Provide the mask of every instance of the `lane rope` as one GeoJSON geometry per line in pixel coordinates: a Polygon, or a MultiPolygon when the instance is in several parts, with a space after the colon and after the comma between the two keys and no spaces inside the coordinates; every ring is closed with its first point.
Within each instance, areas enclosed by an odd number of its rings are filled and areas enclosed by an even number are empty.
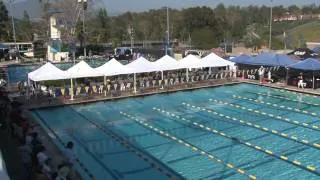
{"type": "MultiPolygon", "coordinates": [[[[236,118],[237,117],[232,117],[215,111],[212,109],[208,109],[197,106],[192,105],[184,103],[181,103],[184,105],[188,107],[191,107],[195,109],[213,114],[217,116],[225,118],[225,119],[240,123],[241,124],[266,132],[271,133],[280,137],[287,139],[309,146],[313,148],[320,149],[320,144],[316,143],[313,143],[308,140],[303,139],[298,137],[298,136],[286,134],[287,133],[282,133],[277,130],[270,129],[266,127],[261,126],[257,124],[252,123],[252,122],[236,118]]],[[[220,102],[218,101],[214,101],[218,103],[220,102]]]]}
{"type": "Polygon", "coordinates": [[[154,107],[153,106],[153,110],[160,113],[164,114],[171,118],[174,118],[180,121],[183,121],[194,126],[209,132],[232,140],[236,139],[239,143],[244,145],[250,148],[257,150],[266,154],[266,155],[274,157],[278,159],[286,162],[300,168],[311,172],[317,175],[320,175],[320,172],[317,172],[317,168],[313,165],[306,165],[308,166],[303,165],[300,161],[296,160],[291,160],[286,156],[282,155],[278,155],[276,154],[272,151],[257,145],[251,143],[246,141],[244,141],[234,137],[215,129],[211,127],[206,126],[200,123],[194,122],[188,119],[186,119],[168,111],[154,107]]]}
{"type": "MultiPolygon", "coordinates": [[[[127,149],[133,153],[139,158],[143,160],[147,163],[153,168],[157,170],[157,171],[173,180],[173,179],[177,179],[179,178],[177,176],[173,174],[168,170],[167,170],[157,163],[155,162],[147,156],[137,148],[133,146],[133,145],[123,138],[119,136],[115,133],[102,126],[95,122],[87,118],[83,115],[82,114],[77,112],[80,115],[87,121],[89,122],[99,129],[104,133],[117,142],[120,143],[121,146],[127,149]]],[[[180,178],[178,179],[183,179],[184,178],[180,178]]]]}
{"type": "Polygon", "coordinates": [[[209,99],[209,101],[219,103],[226,105],[228,105],[232,107],[234,107],[238,109],[249,111],[249,112],[272,118],[275,120],[277,120],[292,124],[305,128],[311,129],[313,130],[320,131],[320,127],[316,125],[313,125],[308,123],[302,122],[295,120],[289,119],[291,118],[284,117],[270,113],[262,112],[264,111],[254,110],[240,105],[217,100],[209,99]]]}
{"type": "Polygon", "coordinates": [[[242,99],[240,100],[245,100],[261,104],[267,105],[275,108],[279,108],[291,111],[295,111],[296,112],[305,114],[314,116],[318,116],[318,114],[314,112],[310,112],[308,111],[295,108],[289,107],[290,106],[285,106],[280,104],[267,102],[266,101],[262,101],[257,99],[250,98],[241,96],[233,95],[233,98],[242,99]]]}
{"type": "Polygon", "coordinates": [[[299,92],[292,91],[288,90],[280,89],[273,88],[272,90],[280,92],[289,92],[293,94],[299,94],[304,96],[311,97],[319,98],[319,96],[315,95],[307,94],[299,92]]]}
{"type": "Polygon", "coordinates": [[[209,160],[216,162],[234,171],[239,174],[247,176],[250,179],[255,180],[258,178],[254,175],[252,175],[248,173],[244,170],[236,167],[231,163],[229,163],[225,162],[217,157],[211,153],[196,146],[195,146],[188,142],[177,137],[172,135],[165,131],[149,124],[142,120],[124,112],[120,111],[120,114],[132,120],[133,120],[144,127],[150,129],[160,135],[174,141],[179,143],[192,150],[198,152],[202,155],[203,155],[207,156],[209,160]]]}
{"type": "Polygon", "coordinates": [[[248,92],[250,93],[259,95],[266,96],[278,99],[282,99],[286,100],[300,103],[309,105],[314,106],[320,106],[320,104],[316,103],[311,103],[304,101],[300,101],[295,99],[291,99],[286,97],[271,95],[266,94],[262,93],[248,92]]]}

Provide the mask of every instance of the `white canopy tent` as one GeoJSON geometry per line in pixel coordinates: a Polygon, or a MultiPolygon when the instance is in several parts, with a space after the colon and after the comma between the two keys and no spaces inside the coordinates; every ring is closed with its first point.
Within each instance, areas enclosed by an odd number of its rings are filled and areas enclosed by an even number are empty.
{"type": "MultiPolygon", "coordinates": [[[[127,67],[119,62],[115,59],[114,58],[112,59],[101,66],[94,69],[97,71],[103,74],[104,76],[104,85],[106,85],[106,76],[112,76],[124,74],[129,74],[134,72],[134,69],[127,67]]],[[[106,91],[105,94],[106,96],[106,91]]]]}
{"type": "Polygon", "coordinates": [[[205,57],[201,59],[200,64],[203,67],[209,67],[209,74],[211,74],[211,67],[225,67],[227,66],[234,67],[235,63],[232,62],[224,59],[218,56],[214,53],[211,53],[205,57]]]}
{"type": "Polygon", "coordinates": [[[213,53],[210,53],[210,54],[200,60],[200,66],[205,67],[221,67],[230,66],[234,66],[235,63],[232,62],[224,59],[220,57],[213,53]]]}
{"type": "Polygon", "coordinates": [[[68,73],[70,78],[77,78],[94,77],[102,76],[104,75],[88,65],[85,61],[80,61],[80,62],[68,69],[67,72],[68,73]]]}
{"type": "Polygon", "coordinates": [[[164,56],[158,60],[154,62],[152,62],[154,66],[156,66],[158,69],[158,71],[161,71],[161,80],[163,80],[163,71],[170,70],[174,70],[179,69],[179,62],[175,59],[168,55],[166,55],[164,56]]]}
{"type": "Polygon", "coordinates": [[[141,57],[126,65],[126,67],[128,67],[132,69],[134,69],[134,93],[136,93],[136,73],[143,73],[148,72],[159,71],[157,67],[151,62],[142,57],[141,57]]]}
{"type": "Polygon", "coordinates": [[[159,71],[174,70],[179,69],[179,62],[170,56],[168,55],[166,55],[164,56],[158,60],[154,62],[151,63],[158,68],[158,72],[159,71]]]}
{"type": "Polygon", "coordinates": [[[125,74],[129,74],[134,72],[134,69],[128,67],[122,64],[115,59],[112,59],[103,65],[99,67],[95,68],[95,70],[106,76],[111,76],[125,74]]]}
{"type": "Polygon", "coordinates": [[[69,75],[70,80],[71,78],[71,90],[72,88],[71,95],[71,100],[73,100],[73,95],[74,97],[73,90],[73,83],[72,79],[75,78],[95,77],[103,76],[104,75],[88,65],[85,61],[80,61],[80,62],[68,69],[67,72],[69,75]]]}
{"type": "Polygon", "coordinates": [[[125,66],[129,68],[134,69],[134,72],[132,73],[143,73],[148,72],[159,71],[159,70],[154,64],[143,57],[141,57],[132,62],[126,65],[125,66]]]}
{"type": "Polygon", "coordinates": [[[179,61],[179,64],[178,68],[180,69],[184,69],[185,67],[186,71],[186,78],[187,82],[189,81],[188,70],[190,68],[201,68],[202,66],[200,64],[200,60],[199,58],[195,56],[190,54],[190,55],[187,56],[179,61]]]}
{"type": "Polygon", "coordinates": [[[33,81],[41,81],[54,80],[69,79],[69,74],[66,72],[62,70],[61,70],[49,62],[34,71],[28,73],[28,79],[32,80],[33,81]]]}
{"type": "Polygon", "coordinates": [[[178,69],[191,68],[201,68],[202,66],[200,64],[200,60],[199,58],[195,56],[190,54],[191,55],[189,55],[182,59],[177,62],[179,62],[178,69]]]}

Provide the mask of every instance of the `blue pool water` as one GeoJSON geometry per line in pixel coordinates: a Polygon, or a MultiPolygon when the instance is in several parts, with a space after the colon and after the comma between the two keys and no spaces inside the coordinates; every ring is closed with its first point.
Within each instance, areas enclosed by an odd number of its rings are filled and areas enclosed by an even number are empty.
{"type": "MultiPolygon", "coordinates": [[[[320,151],[314,144],[320,144],[319,137],[320,129],[314,128],[320,126],[320,97],[315,97],[287,92],[281,92],[275,89],[260,86],[245,84],[226,86],[142,97],[80,105],[76,105],[54,108],[34,110],[34,115],[45,128],[49,128],[48,132],[60,147],[56,135],[64,142],[71,140],[75,142],[75,154],[87,167],[92,174],[98,179],[169,179],[165,175],[116,141],[106,131],[111,132],[129,142],[129,146],[140,148],[141,152],[164,166],[178,176],[188,179],[248,179],[248,175],[253,175],[260,179],[319,179],[320,151]],[[188,147],[181,143],[156,132],[155,130],[127,117],[120,112],[127,113],[155,128],[186,142],[197,150],[188,147]],[[201,154],[200,149],[222,160],[222,164],[212,160],[206,154],[201,154]],[[208,132],[206,128],[216,129],[219,133],[208,132]],[[260,151],[255,147],[272,152],[272,154],[260,151]],[[205,128],[198,128],[194,123],[203,125],[205,128]],[[253,100],[235,98],[234,95],[253,100]],[[242,169],[246,174],[239,173],[238,168],[242,169]],[[154,110],[153,108],[160,108],[160,112],[154,110]],[[231,164],[234,170],[225,164],[231,164]],[[281,159],[280,156],[285,157],[289,160],[281,159]],[[251,146],[244,144],[248,142],[251,146]]],[[[87,176],[79,167],[79,172],[88,180],[87,176]]]]}

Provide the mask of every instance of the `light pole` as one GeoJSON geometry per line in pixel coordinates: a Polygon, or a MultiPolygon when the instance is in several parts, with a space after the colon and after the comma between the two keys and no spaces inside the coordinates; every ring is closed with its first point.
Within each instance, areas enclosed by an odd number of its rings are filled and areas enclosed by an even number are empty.
{"type": "Polygon", "coordinates": [[[272,28],[273,14],[272,16],[273,10],[273,6],[272,8],[273,4],[272,5],[273,1],[274,0],[270,0],[271,4],[270,9],[270,23],[269,38],[269,48],[270,52],[271,50],[272,45],[271,47],[272,40],[272,28]]]}
{"type": "Polygon", "coordinates": [[[169,49],[168,51],[170,44],[170,30],[169,25],[170,27],[169,22],[169,9],[167,6],[167,38],[166,45],[167,43],[166,48],[166,55],[170,54],[169,53],[169,49]]]}
{"type": "Polygon", "coordinates": [[[134,45],[134,32],[133,25],[130,25],[130,30],[129,28],[130,34],[130,39],[131,47],[131,51],[133,51],[134,45]]]}
{"type": "Polygon", "coordinates": [[[86,43],[85,28],[85,12],[87,9],[87,0],[78,0],[78,3],[82,3],[82,13],[83,11],[82,16],[82,24],[83,28],[82,26],[83,35],[83,39],[84,53],[84,57],[86,60],[86,43]]]}
{"type": "Polygon", "coordinates": [[[12,9],[12,5],[14,1],[15,0],[10,0],[9,3],[10,5],[11,17],[13,32],[13,36],[15,47],[15,52],[14,50],[16,57],[17,62],[19,60],[17,55],[19,51],[17,45],[16,40],[16,36],[15,27],[13,13],[12,9]]]}

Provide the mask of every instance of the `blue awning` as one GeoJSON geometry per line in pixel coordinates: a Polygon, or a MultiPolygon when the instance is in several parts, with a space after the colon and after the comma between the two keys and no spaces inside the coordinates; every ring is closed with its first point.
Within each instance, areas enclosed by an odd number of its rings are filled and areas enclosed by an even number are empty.
{"type": "Polygon", "coordinates": [[[231,59],[231,61],[236,63],[239,64],[257,65],[262,66],[260,65],[267,66],[275,66],[286,67],[292,64],[296,63],[296,61],[292,59],[288,56],[283,54],[267,53],[262,53],[255,57],[251,57],[246,55],[242,55],[235,58],[231,59]]]}
{"type": "Polygon", "coordinates": [[[250,63],[251,61],[250,62],[251,57],[249,56],[244,54],[242,55],[241,55],[231,59],[229,60],[231,61],[238,64],[252,64],[250,63]]]}
{"type": "Polygon", "coordinates": [[[309,58],[303,61],[301,61],[297,63],[290,65],[289,68],[304,70],[308,70],[315,71],[320,70],[320,61],[317,59],[311,58],[309,58]]]}
{"type": "Polygon", "coordinates": [[[287,67],[288,66],[292,64],[297,63],[295,61],[288,56],[287,55],[271,53],[262,53],[255,57],[253,57],[245,64],[256,65],[273,66],[287,67]]]}

